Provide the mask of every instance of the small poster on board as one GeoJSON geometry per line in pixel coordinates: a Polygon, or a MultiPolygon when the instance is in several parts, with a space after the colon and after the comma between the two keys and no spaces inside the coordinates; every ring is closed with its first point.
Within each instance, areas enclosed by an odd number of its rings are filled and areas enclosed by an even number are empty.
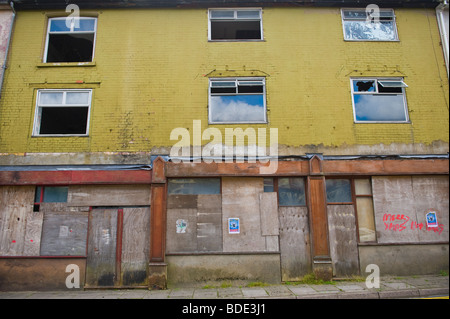
{"type": "Polygon", "coordinates": [[[239,218],[230,218],[228,219],[229,229],[229,233],[232,234],[238,234],[240,233],[240,229],[239,218]]]}
{"type": "Polygon", "coordinates": [[[437,216],[436,212],[435,211],[431,211],[427,213],[426,216],[427,227],[429,228],[438,227],[437,216]]]}

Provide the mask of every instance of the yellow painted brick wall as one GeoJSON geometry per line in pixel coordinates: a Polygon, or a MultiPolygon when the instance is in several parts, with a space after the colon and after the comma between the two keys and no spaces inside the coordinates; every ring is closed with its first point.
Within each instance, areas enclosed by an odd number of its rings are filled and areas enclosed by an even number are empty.
{"type": "MultiPolygon", "coordinates": [[[[448,150],[449,133],[448,82],[434,10],[416,9],[395,9],[400,42],[348,42],[344,41],[339,8],[264,8],[263,13],[264,42],[207,42],[208,26],[207,9],[102,10],[94,13],[99,15],[94,62],[96,66],[48,67],[41,65],[45,42],[48,12],[18,12],[0,106],[0,153],[150,151],[154,148],[171,147],[176,141],[169,140],[172,129],[183,126],[192,130],[193,120],[202,120],[202,129],[208,128],[208,76],[266,76],[267,105],[269,123],[250,126],[256,128],[278,128],[279,143],[289,154],[289,149],[309,145],[320,145],[335,152],[341,153],[355,145],[432,145],[439,144],[448,150]],[[31,137],[34,117],[36,90],[40,88],[93,88],[93,95],[89,137],[31,137]],[[411,124],[354,124],[349,79],[353,76],[402,76],[410,87],[405,90],[411,124]]],[[[213,125],[224,132],[224,127],[251,127],[247,125],[213,125]]]]}

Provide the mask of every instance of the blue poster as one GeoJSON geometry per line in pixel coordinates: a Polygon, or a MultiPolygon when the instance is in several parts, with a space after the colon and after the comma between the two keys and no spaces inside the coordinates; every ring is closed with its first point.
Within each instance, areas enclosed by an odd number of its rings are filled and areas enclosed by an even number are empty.
{"type": "Polygon", "coordinates": [[[228,219],[229,223],[229,233],[240,233],[240,231],[239,218],[230,218],[228,219]]]}
{"type": "Polygon", "coordinates": [[[428,213],[427,212],[426,217],[427,227],[431,227],[430,228],[434,227],[438,227],[437,216],[436,212],[434,211],[432,211],[428,213]]]}

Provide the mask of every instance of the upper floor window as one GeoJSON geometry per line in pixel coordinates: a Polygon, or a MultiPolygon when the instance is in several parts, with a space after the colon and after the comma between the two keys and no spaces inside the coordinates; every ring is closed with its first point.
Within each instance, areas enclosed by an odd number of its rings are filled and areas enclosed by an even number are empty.
{"type": "Polygon", "coordinates": [[[97,19],[84,17],[69,20],[65,18],[49,18],[46,45],[44,57],[44,63],[51,62],[92,62],[94,54],[95,39],[97,23],[97,19]]]}
{"type": "Polygon", "coordinates": [[[396,78],[386,78],[382,79],[368,78],[361,78],[359,79],[351,79],[351,85],[353,100],[354,120],[358,123],[374,123],[378,122],[397,123],[404,123],[409,121],[405,94],[404,90],[407,86],[402,79],[396,78]]]}
{"type": "Polygon", "coordinates": [[[209,96],[209,121],[211,124],[256,123],[266,123],[265,80],[264,78],[221,78],[219,79],[210,79],[209,96]]]}
{"type": "Polygon", "coordinates": [[[373,15],[369,17],[365,9],[342,9],[341,11],[344,34],[344,39],[352,41],[397,41],[398,39],[394,11],[391,9],[379,9],[379,14],[373,15]]]}
{"type": "Polygon", "coordinates": [[[72,90],[39,90],[37,94],[37,101],[35,119],[34,123],[33,136],[60,135],[83,136],[88,134],[89,113],[91,102],[92,89],[74,89],[72,90]]]}
{"type": "Polygon", "coordinates": [[[263,40],[261,9],[249,8],[244,9],[209,9],[209,40],[220,40],[224,41],[237,40],[263,40]]]}

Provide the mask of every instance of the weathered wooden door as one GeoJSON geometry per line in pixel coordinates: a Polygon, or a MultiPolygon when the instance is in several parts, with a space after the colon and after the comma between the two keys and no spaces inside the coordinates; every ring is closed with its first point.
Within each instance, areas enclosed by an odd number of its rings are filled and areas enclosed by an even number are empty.
{"type": "Polygon", "coordinates": [[[148,264],[150,239],[149,235],[150,225],[150,207],[144,207],[106,208],[96,208],[91,211],[89,225],[87,264],[86,275],[86,286],[95,287],[134,286],[146,286],[148,282],[148,264]]]}
{"type": "Polygon", "coordinates": [[[118,218],[118,208],[96,208],[91,211],[89,218],[87,262],[86,275],[86,286],[115,286],[117,282],[116,271],[117,230],[118,218]]]}
{"type": "Polygon", "coordinates": [[[279,207],[280,239],[281,265],[282,281],[295,281],[299,280],[305,275],[311,272],[310,236],[308,218],[308,209],[305,207],[279,207]]]}

